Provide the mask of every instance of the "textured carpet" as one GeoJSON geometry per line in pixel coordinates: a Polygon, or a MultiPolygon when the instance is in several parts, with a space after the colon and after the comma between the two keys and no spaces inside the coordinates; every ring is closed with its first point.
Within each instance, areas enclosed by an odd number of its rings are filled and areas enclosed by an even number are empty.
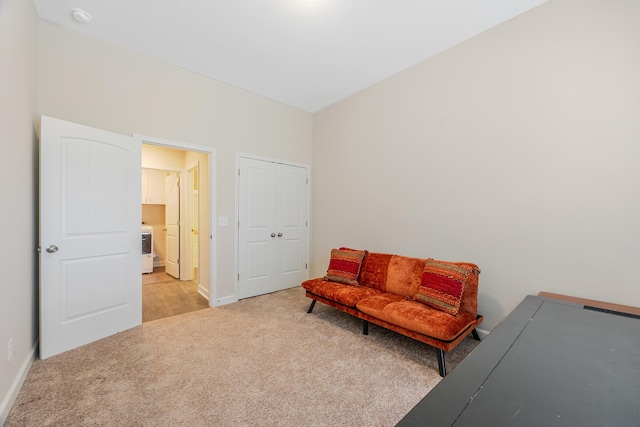
{"type": "MultiPolygon", "coordinates": [[[[237,303],[145,323],[141,326],[48,359],[35,361],[6,422],[6,426],[393,426],[439,382],[436,353],[433,348],[373,325],[368,336],[363,336],[361,320],[319,303],[311,314],[306,313],[310,301],[301,287],[243,300],[237,303]]],[[[450,371],[478,342],[468,338],[447,356],[447,366],[450,371]]]]}

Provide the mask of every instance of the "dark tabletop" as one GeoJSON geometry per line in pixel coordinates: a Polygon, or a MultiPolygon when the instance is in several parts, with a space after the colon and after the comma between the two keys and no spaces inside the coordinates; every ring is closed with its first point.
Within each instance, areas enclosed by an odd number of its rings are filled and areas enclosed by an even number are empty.
{"type": "Polygon", "coordinates": [[[585,309],[582,305],[537,297],[528,296],[486,337],[484,341],[418,404],[398,425],[406,426],[640,426],[640,319],[585,309]]]}

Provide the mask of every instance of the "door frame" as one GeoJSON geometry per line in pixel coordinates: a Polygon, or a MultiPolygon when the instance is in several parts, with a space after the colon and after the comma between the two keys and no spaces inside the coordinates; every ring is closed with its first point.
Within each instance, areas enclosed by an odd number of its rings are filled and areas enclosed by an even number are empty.
{"type": "MultiPolygon", "coordinates": [[[[198,206],[194,207],[193,200],[194,170],[197,171],[197,178],[199,182],[200,166],[199,161],[193,164],[185,164],[184,178],[186,186],[184,207],[185,209],[185,245],[188,247],[194,247],[194,241],[198,240],[190,229],[196,228],[199,234],[199,212],[198,206]],[[194,225],[194,210],[198,215],[198,222],[194,225]]],[[[197,280],[199,289],[201,289],[199,277],[193,278],[194,263],[193,250],[186,252],[184,258],[187,269],[184,273],[185,280],[197,280]]],[[[198,277],[200,274],[200,270],[198,270],[198,277]]],[[[200,190],[198,185],[198,191],[200,190]]],[[[182,269],[181,274],[182,277],[182,269]]]]}
{"type": "MultiPolygon", "coordinates": [[[[308,219],[307,234],[307,263],[310,262],[311,235],[312,215],[311,207],[312,193],[311,165],[262,156],[239,152],[236,152],[235,161],[235,171],[239,171],[240,161],[241,158],[283,164],[306,169],[308,182],[307,193],[307,215],[308,219]]],[[[239,172],[235,173],[235,215],[233,225],[235,229],[234,236],[234,296],[226,300],[225,303],[237,302],[239,298],[239,253],[240,249],[239,244],[239,219],[240,183],[239,172]]],[[[308,270],[310,272],[310,265],[308,270]]]]}
{"type": "MultiPolygon", "coordinates": [[[[209,243],[209,275],[208,279],[209,283],[208,295],[210,307],[221,305],[217,297],[217,237],[215,233],[216,201],[217,152],[215,148],[187,143],[161,138],[134,133],[132,136],[139,145],[145,144],[168,148],[173,148],[186,151],[198,152],[209,155],[209,187],[210,191],[209,216],[208,220],[210,233],[208,241],[209,243]]],[[[184,169],[181,173],[181,181],[184,176],[184,169]]],[[[183,195],[181,190],[181,200],[183,195]]]]}

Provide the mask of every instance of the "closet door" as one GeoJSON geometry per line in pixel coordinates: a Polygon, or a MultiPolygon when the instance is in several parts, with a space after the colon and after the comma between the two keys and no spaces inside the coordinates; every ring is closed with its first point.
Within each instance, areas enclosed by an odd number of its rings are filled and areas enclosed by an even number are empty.
{"type": "Polygon", "coordinates": [[[308,193],[307,168],[246,158],[239,158],[239,183],[238,196],[239,208],[238,240],[239,244],[238,297],[243,298],[259,295],[297,286],[308,277],[307,253],[308,237],[308,221],[307,216],[308,193]]]}
{"type": "Polygon", "coordinates": [[[273,163],[241,158],[239,162],[239,225],[238,229],[239,235],[239,262],[238,277],[239,283],[238,298],[245,298],[275,291],[277,282],[274,263],[276,256],[274,243],[277,234],[276,229],[276,206],[275,202],[277,195],[276,165],[273,163]]]}
{"type": "Polygon", "coordinates": [[[278,163],[277,168],[277,226],[275,246],[279,256],[278,260],[280,264],[277,269],[280,290],[298,286],[308,278],[308,258],[307,253],[308,241],[307,237],[308,223],[308,196],[307,169],[278,163]]]}

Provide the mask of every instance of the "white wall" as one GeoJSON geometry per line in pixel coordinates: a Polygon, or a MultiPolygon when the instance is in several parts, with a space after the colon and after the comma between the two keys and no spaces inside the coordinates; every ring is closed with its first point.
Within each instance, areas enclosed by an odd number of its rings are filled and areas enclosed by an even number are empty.
{"type": "Polygon", "coordinates": [[[37,293],[36,277],[37,253],[36,216],[37,142],[34,125],[36,115],[37,85],[37,14],[30,0],[1,0],[0,5],[0,173],[2,208],[0,212],[0,221],[4,226],[0,248],[0,269],[2,276],[0,283],[0,425],[2,425],[9,411],[32,359],[37,341],[37,325],[36,321],[37,293]],[[8,363],[7,342],[13,340],[13,359],[8,363]]]}
{"type": "Polygon", "coordinates": [[[640,295],[635,268],[640,258],[640,198],[638,192],[640,181],[640,30],[640,2],[633,0],[552,0],[547,3],[315,114],[314,118],[313,241],[312,275],[324,275],[331,247],[346,246],[413,256],[475,262],[481,267],[479,304],[486,323],[480,327],[489,331],[525,296],[543,290],[640,307],[640,295]]]}
{"type": "MultiPolygon", "coordinates": [[[[137,53],[42,21],[39,28],[39,105],[42,114],[126,135],[137,134],[215,148],[217,159],[217,216],[235,218],[235,151],[250,153],[289,161],[310,164],[312,152],[312,115],[137,53]]],[[[234,227],[230,226],[217,229],[217,285],[217,299],[234,296],[234,227]]]]}

